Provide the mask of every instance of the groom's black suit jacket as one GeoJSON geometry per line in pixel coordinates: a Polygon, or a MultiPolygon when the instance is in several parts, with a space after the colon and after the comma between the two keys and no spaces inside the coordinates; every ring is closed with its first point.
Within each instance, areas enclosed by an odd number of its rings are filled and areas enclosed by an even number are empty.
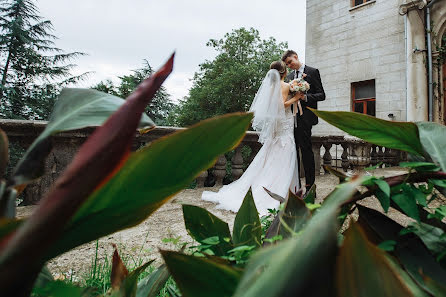
{"type": "MultiPolygon", "coordinates": [[[[312,112],[306,108],[307,106],[317,110],[318,104],[317,106],[318,101],[324,101],[326,97],[322,84],[321,78],[318,69],[305,65],[304,69],[304,73],[307,75],[304,79],[310,84],[310,89],[306,92],[307,101],[301,100],[301,103],[303,111],[303,115],[301,116],[297,112],[298,121],[304,121],[309,124],[308,127],[318,124],[318,117],[312,112]]],[[[296,70],[293,70],[288,74],[287,79],[290,81],[294,79],[296,70]]]]}

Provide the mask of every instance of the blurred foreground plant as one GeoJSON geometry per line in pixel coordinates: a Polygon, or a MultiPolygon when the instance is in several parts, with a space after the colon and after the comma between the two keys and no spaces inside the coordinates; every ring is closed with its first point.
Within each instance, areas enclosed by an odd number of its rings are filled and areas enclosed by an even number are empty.
{"type": "MultiPolygon", "coordinates": [[[[30,147],[8,181],[0,181],[0,292],[6,296],[28,296],[39,275],[36,285],[51,284],[51,274],[41,272],[45,262],[75,247],[125,228],[131,227],[141,222],[157,209],[173,195],[188,185],[199,173],[212,165],[218,156],[235,147],[244,135],[252,116],[245,114],[232,114],[204,121],[190,128],[155,141],[137,152],[131,154],[130,147],[145,107],[173,69],[173,55],[160,70],[147,79],[125,100],[93,90],[69,89],[62,93],[45,130],[30,147]],[[51,149],[50,135],[57,132],[102,124],[81,147],[71,163],[58,179],[52,188],[29,218],[19,220],[14,218],[16,190],[42,175],[44,162],[51,149]]],[[[117,259],[113,267],[119,276],[114,285],[114,296],[136,296],[138,275],[147,267],[147,263],[127,274],[126,269],[117,259]]],[[[3,131],[0,135],[0,171],[4,172],[8,159],[7,138],[3,131]]],[[[149,127],[153,124],[148,117],[142,117],[142,124],[149,127]]],[[[81,290],[74,290],[75,297],[81,290]]]]}

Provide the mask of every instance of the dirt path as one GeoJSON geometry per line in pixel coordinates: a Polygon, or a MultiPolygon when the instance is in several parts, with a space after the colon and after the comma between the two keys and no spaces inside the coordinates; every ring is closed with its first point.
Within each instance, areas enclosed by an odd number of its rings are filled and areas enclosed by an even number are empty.
{"type": "MultiPolygon", "coordinates": [[[[191,204],[205,208],[223,220],[229,223],[231,230],[235,216],[232,212],[216,209],[214,204],[200,199],[203,189],[186,189],[177,194],[172,200],[163,206],[145,221],[136,227],[121,231],[100,239],[98,243],[98,258],[101,263],[106,257],[110,260],[113,250],[110,243],[116,243],[121,250],[120,254],[124,258],[128,258],[130,263],[141,260],[157,259],[161,263],[158,249],[171,249],[178,250],[182,243],[192,242],[185,229],[181,208],[181,204],[191,204]],[[171,238],[171,242],[162,242],[167,238],[171,238]]],[[[54,259],[47,264],[54,275],[67,275],[77,279],[88,271],[94,258],[96,250],[96,241],[83,245],[54,259]]],[[[323,175],[316,178],[318,201],[322,201],[334,188],[338,183],[337,178],[331,175],[323,175]]],[[[396,168],[391,170],[378,169],[372,173],[377,176],[385,176],[402,174],[404,170],[396,168]]],[[[404,225],[408,223],[409,219],[390,209],[389,216],[404,225]]],[[[382,210],[377,199],[367,199],[363,204],[378,210],[382,210]]],[[[34,207],[18,207],[18,216],[28,216],[34,207]]]]}

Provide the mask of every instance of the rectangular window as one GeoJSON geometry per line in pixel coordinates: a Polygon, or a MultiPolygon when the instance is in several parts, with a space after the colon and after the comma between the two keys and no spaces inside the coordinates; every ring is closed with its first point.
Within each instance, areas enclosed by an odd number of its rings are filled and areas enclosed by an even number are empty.
{"type": "Polygon", "coordinates": [[[367,114],[372,116],[376,116],[376,97],[375,84],[375,80],[366,80],[368,81],[355,82],[351,84],[352,111],[360,113],[367,114]]]}
{"type": "Polygon", "coordinates": [[[352,7],[354,7],[365,3],[370,1],[372,0],[352,0],[352,7]]]}

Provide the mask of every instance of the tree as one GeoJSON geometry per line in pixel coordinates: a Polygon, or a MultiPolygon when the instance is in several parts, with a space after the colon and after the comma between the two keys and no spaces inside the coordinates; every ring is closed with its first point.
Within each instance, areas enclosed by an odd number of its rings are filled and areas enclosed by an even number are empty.
{"type": "MultiPolygon", "coordinates": [[[[144,60],[144,64],[142,68],[134,70],[133,69],[131,74],[118,77],[120,80],[119,86],[115,86],[111,80],[100,81],[99,83],[91,88],[123,98],[127,98],[143,80],[153,73],[153,69],[147,60],[144,60]]],[[[170,95],[166,91],[165,87],[162,86],[157,92],[152,100],[147,107],[146,110],[147,115],[158,125],[169,125],[167,120],[170,112],[174,107],[174,105],[170,99],[170,95]]]]}
{"type": "Polygon", "coordinates": [[[84,54],[79,52],[65,53],[54,45],[55,36],[51,32],[53,28],[51,22],[38,15],[38,10],[31,0],[3,0],[0,5],[0,67],[1,83],[0,94],[1,98],[0,113],[2,117],[15,118],[28,118],[46,119],[49,115],[57,95],[62,87],[83,78],[86,74],[78,76],[71,76],[70,71],[75,65],[68,62],[72,59],[84,54]]]}
{"type": "Polygon", "coordinates": [[[257,91],[272,61],[280,59],[281,55],[287,47],[287,43],[278,42],[272,37],[262,40],[257,30],[252,28],[248,29],[240,28],[228,33],[220,40],[211,39],[206,45],[216,50],[218,54],[213,61],[206,61],[200,65],[199,71],[194,74],[193,85],[188,95],[181,101],[179,106],[175,109],[173,118],[174,124],[182,126],[193,124],[203,119],[226,113],[248,110],[257,91]]]}

